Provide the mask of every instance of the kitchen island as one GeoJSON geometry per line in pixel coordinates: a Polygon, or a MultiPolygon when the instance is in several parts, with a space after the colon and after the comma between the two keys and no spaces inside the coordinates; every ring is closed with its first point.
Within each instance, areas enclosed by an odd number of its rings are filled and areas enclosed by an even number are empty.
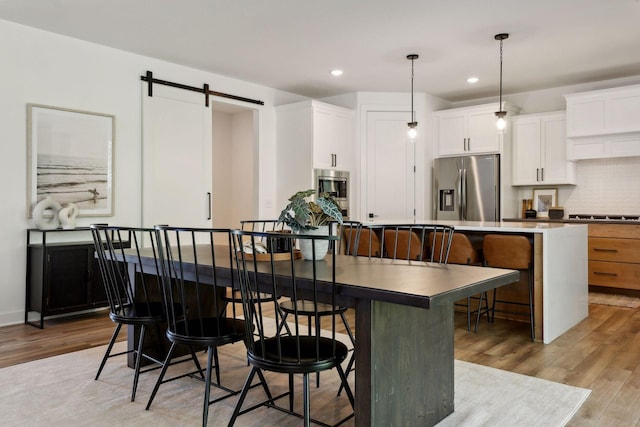
{"type": "MultiPolygon", "coordinates": [[[[480,238],[484,234],[499,233],[525,235],[533,241],[534,293],[534,300],[536,339],[548,344],[588,316],[588,228],[586,224],[551,222],[546,223],[528,222],[488,222],[466,221],[442,221],[424,220],[423,223],[434,223],[453,226],[457,232],[464,232],[480,238]]],[[[383,221],[387,224],[410,224],[405,221],[383,221]]],[[[365,223],[375,225],[377,221],[365,223]]]]}

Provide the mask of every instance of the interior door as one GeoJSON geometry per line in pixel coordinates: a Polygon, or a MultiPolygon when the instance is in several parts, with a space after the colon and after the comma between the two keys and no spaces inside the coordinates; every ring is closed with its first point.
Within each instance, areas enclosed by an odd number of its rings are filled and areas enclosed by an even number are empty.
{"type": "Polygon", "coordinates": [[[146,83],[142,83],[143,144],[142,157],[143,180],[142,185],[142,226],[151,227],[157,224],[166,224],[174,226],[205,227],[212,227],[212,109],[205,107],[205,99],[203,94],[160,85],[153,85],[153,97],[148,96],[146,83]]]}
{"type": "Polygon", "coordinates": [[[366,158],[366,198],[363,211],[366,218],[373,214],[374,220],[388,222],[402,220],[413,220],[415,215],[415,145],[409,139],[407,135],[407,120],[409,112],[372,111],[367,113],[366,158]]]}

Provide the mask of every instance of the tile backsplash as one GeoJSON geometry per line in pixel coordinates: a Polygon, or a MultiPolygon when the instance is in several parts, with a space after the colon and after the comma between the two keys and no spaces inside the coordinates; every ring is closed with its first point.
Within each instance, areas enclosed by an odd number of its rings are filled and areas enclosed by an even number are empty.
{"type": "MultiPolygon", "coordinates": [[[[640,215],[640,157],[626,157],[622,158],[583,160],[576,163],[577,185],[573,186],[558,186],[558,205],[564,207],[565,215],[572,214],[623,214],[640,215]]],[[[519,198],[531,198],[532,187],[519,189],[519,198]]]]}

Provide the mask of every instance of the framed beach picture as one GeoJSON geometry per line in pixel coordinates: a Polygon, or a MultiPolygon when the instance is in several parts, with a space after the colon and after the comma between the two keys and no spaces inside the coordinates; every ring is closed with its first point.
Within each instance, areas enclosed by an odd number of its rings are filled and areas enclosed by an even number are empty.
{"type": "Polygon", "coordinates": [[[557,206],[558,190],[557,188],[533,188],[533,207],[537,212],[536,217],[548,217],[549,209],[551,207],[557,206]]]}
{"type": "Polygon", "coordinates": [[[50,197],[62,205],[73,202],[79,209],[79,216],[113,216],[113,160],[115,125],[115,116],[111,115],[32,104],[28,104],[28,210],[30,216],[35,205],[44,198],[50,197]]]}

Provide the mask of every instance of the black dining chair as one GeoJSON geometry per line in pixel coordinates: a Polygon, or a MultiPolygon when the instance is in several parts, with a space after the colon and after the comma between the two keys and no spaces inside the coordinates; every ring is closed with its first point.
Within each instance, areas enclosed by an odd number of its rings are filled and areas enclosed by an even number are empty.
{"type": "Polygon", "coordinates": [[[363,237],[366,229],[369,233],[369,239],[370,245],[376,245],[376,248],[365,249],[360,248],[359,252],[370,253],[369,257],[381,257],[390,259],[428,262],[442,264],[447,264],[454,228],[446,225],[434,224],[363,224],[360,240],[360,245],[365,244],[367,239],[363,237]],[[379,245],[381,249],[377,250],[379,245]]]}
{"type": "MultiPolygon", "coordinates": [[[[335,368],[352,407],[354,399],[341,364],[348,355],[348,346],[338,340],[336,329],[336,310],[338,306],[336,286],[336,245],[332,246],[324,260],[313,261],[295,260],[293,240],[309,240],[314,253],[316,241],[337,241],[338,236],[292,235],[232,230],[233,242],[239,274],[244,316],[255,320],[255,331],[247,324],[246,335],[247,355],[251,370],[246,380],[228,426],[234,425],[238,416],[264,405],[301,417],[306,427],[311,423],[309,375],[335,368]],[[259,261],[251,254],[245,253],[244,248],[260,239],[279,239],[290,239],[290,256],[285,260],[276,262],[275,253],[270,253],[265,261],[259,261]],[[282,318],[276,302],[272,299],[265,299],[260,296],[264,294],[285,294],[291,297],[293,304],[293,311],[289,318],[292,334],[281,328],[282,318]],[[289,375],[289,391],[277,396],[272,395],[262,371],[269,371],[289,375]],[[266,401],[243,410],[243,404],[257,374],[266,396],[266,401]],[[293,374],[303,374],[303,414],[294,412],[293,395],[293,374]],[[275,404],[278,400],[289,396],[289,408],[275,404]],[[314,310],[310,318],[311,328],[307,323],[310,317],[301,314],[303,304],[305,310],[314,310]],[[330,310],[326,316],[320,310],[330,310]],[[331,319],[321,324],[321,318],[331,319]]],[[[353,417],[352,412],[345,419],[353,417]]]]}
{"type": "Polygon", "coordinates": [[[244,320],[227,317],[223,281],[231,279],[229,267],[218,269],[218,265],[233,266],[229,229],[211,229],[156,226],[157,241],[157,249],[160,261],[162,293],[167,311],[167,325],[166,336],[171,344],[162,369],[149,399],[146,409],[150,407],[160,387],[164,383],[189,376],[205,382],[202,422],[203,427],[207,425],[209,405],[237,394],[239,392],[221,385],[218,355],[218,347],[243,341],[246,327],[244,320]],[[185,346],[194,351],[201,349],[207,349],[207,361],[204,370],[195,358],[196,371],[164,379],[177,345],[185,346]],[[224,395],[211,400],[211,385],[223,390],[224,395]],[[211,380],[215,370],[215,382],[211,380]]]}
{"type": "MultiPolygon", "coordinates": [[[[309,320],[309,328],[311,328],[311,319],[314,315],[327,316],[339,315],[352,344],[351,351],[355,350],[355,338],[347,318],[346,313],[349,308],[345,305],[340,305],[336,307],[331,307],[327,304],[322,304],[318,307],[313,306],[307,301],[303,299],[295,301],[288,299],[279,304],[279,308],[283,314],[283,326],[288,329],[290,328],[286,320],[288,315],[296,313],[301,316],[307,316],[309,320]]],[[[330,246],[336,246],[337,254],[344,254],[355,255],[355,250],[358,246],[361,223],[356,221],[343,221],[342,225],[336,221],[330,223],[330,234],[338,237],[338,241],[331,241],[330,246]]],[[[352,369],[355,359],[352,354],[347,366],[346,373],[348,374],[352,369]]],[[[319,373],[316,374],[316,386],[319,387],[320,382],[319,377],[319,373]]],[[[337,393],[341,393],[341,387],[337,393]]]]}
{"type": "Polygon", "coordinates": [[[136,228],[91,224],[91,229],[99,265],[109,306],[109,317],[116,325],[94,380],[98,380],[109,358],[126,354],[133,356],[135,365],[131,401],[135,401],[139,374],[157,368],[163,364],[161,359],[165,349],[159,348],[154,356],[143,351],[148,327],[156,328],[159,338],[162,334],[161,325],[166,318],[157,278],[159,269],[158,263],[149,265],[141,262],[141,251],[152,251],[155,261],[155,231],[151,229],[136,228]],[[123,352],[111,353],[123,325],[132,325],[140,328],[138,343],[135,349],[123,352]],[[155,363],[151,368],[140,369],[143,358],[155,363]],[[129,268],[133,265],[138,265],[136,269],[129,268]],[[135,276],[131,276],[131,271],[135,276]]]}
{"type": "MultiPolygon", "coordinates": [[[[455,233],[452,237],[449,250],[448,259],[448,263],[455,264],[470,265],[481,266],[482,262],[481,256],[482,250],[475,247],[470,239],[466,234],[460,233],[455,233]]],[[[467,331],[471,331],[471,319],[472,315],[476,315],[474,332],[477,332],[480,318],[482,315],[486,315],[487,321],[491,321],[490,312],[490,308],[488,304],[488,294],[485,290],[481,296],[470,296],[463,300],[456,302],[453,306],[464,307],[467,318],[467,331]],[[472,307],[472,301],[478,301],[477,309],[472,307]],[[484,307],[480,304],[484,301],[484,307]]],[[[438,257],[441,252],[441,247],[442,239],[438,236],[430,239],[435,241],[435,247],[433,248],[434,256],[438,257]]]]}
{"type": "MultiPolygon", "coordinates": [[[[285,224],[280,221],[275,219],[259,219],[255,220],[240,220],[241,227],[240,229],[244,231],[261,232],[267,233],[272,232],[285,232],[289,234],[290,230],[284,231],[285,224]]],[[[238,280],[233,280],[232,285],[227,292],[227,299],[229,303],[233,304],[234,310],[233,308],[234,318],[236,315],[235,304],[241,304],[242,301],[240,293],[238,280]]],[[[268,240],[263,238],[255,241],[258,245],[266,249],[273,250],[283,250],[289,248],[281,248],[282,240],[277,241],[277,245],[272,248],[267,246],[270,244],[268,240]]],[[[278,295],[263,294],[262,298],[272,298],[275,300],[280,300],[282,296],[278,295]]],[[[290,332],[286,323],[284,327],[290,332]]]]}

